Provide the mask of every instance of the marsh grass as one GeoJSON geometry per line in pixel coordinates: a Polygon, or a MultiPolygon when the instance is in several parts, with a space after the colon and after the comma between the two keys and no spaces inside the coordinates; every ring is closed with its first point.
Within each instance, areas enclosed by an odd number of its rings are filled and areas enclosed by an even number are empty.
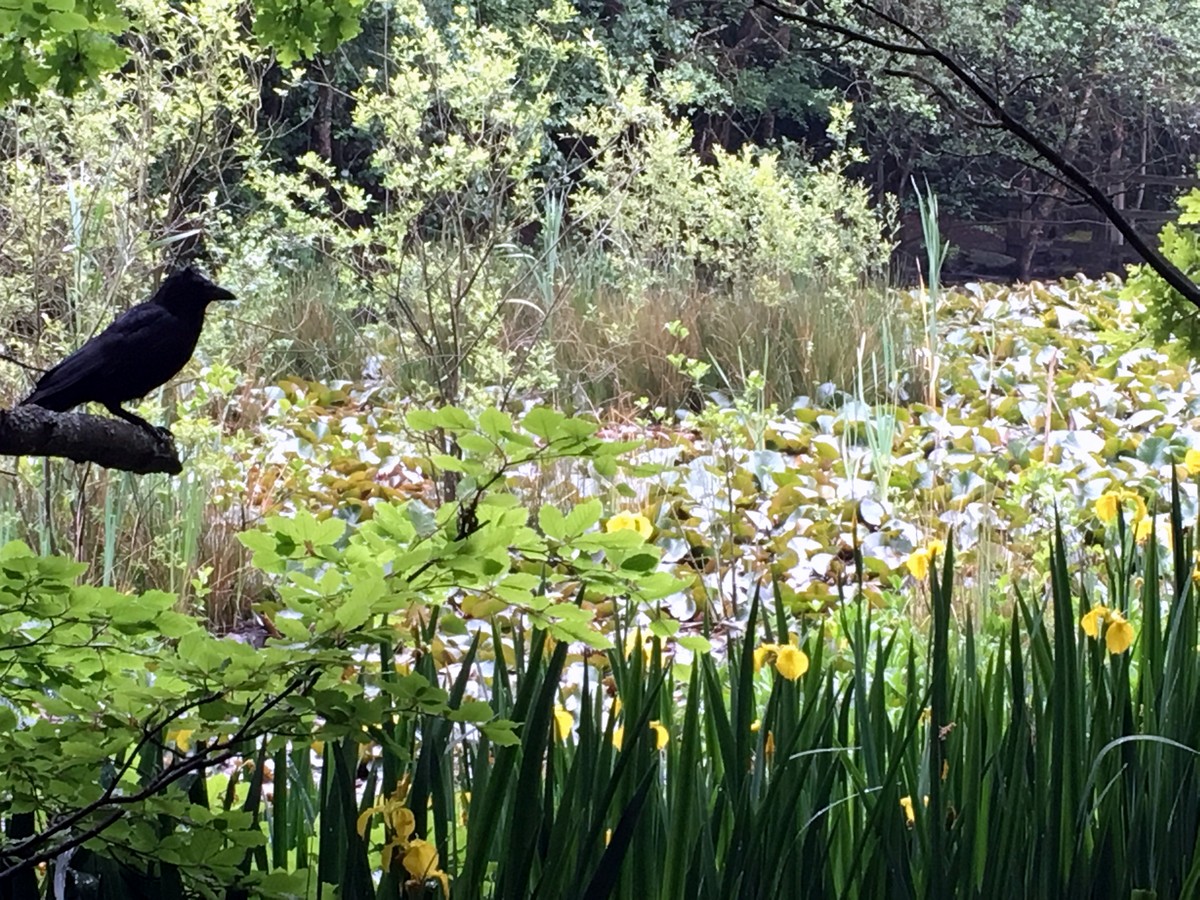
{"type": "MultiPolygon", "coordinates": [[[[744,360],[771,359],[767,402],[787,406],[799,396],[812,396],[821,385],[830,383],[845,391],[853,390],[857,355],[861,347],[869,357],[883,347],[887,322],[900,316],[894,298],[882,283],[869,283],[846,288],[812,282],[797,283],[763,298],[679,277],[679,282],[638,291],[605,285],[579,291],[558,313],[553,341],[559,377],[566,385],[576,385],[598,406],[644,400],[645,406],[672,409],[702,401],[690,380],[667,361],[671,353],[712,362],[721,371],[735,374],[745,369],[744,360]],[[678,321],[689,334],[683,339],[666,327],[678,321]]],[[[721,382],[714,374],[709,389],[741,389],[721,382]]]]}

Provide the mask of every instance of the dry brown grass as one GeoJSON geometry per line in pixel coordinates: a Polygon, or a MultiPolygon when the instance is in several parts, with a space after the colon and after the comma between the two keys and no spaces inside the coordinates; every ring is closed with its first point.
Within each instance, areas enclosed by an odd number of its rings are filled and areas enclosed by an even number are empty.
{"type": "MultiPolygon", "coordinates": [[[[668,360],[671,353],[714,363],[733,382],[754,368],[768,376],[767,401],[787,405],[828,381],[847,391],[853,387],[860,343],[864,341],[867,358],[881,346],[883,319],[895,315],[886,286],[873,284],[840,291],[815,284],[796,289],[779,299],[764,299],[692,283],[638,293],[608,289],[592,292],[586,302],[567,303],[555,314],[553,339],[560,376],[569,391],[579,386],[595,405],[621,405],[646,398],[650,407],[664,406],[671,409],[697,401],[695,386],[668,360]],[[676,320],[687,329],[686,339],[673,335],[667,326],[676,320]]],[[[708,387],[739,387],[725,384],[715,372],[708,387]]]]}

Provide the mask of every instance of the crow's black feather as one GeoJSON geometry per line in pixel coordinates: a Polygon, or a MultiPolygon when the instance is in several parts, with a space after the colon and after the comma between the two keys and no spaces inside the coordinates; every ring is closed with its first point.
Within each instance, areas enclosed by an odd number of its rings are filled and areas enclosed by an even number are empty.
{"type": "Polygon", "coordinates": [[[65,411],[87,402],[99,402],[115,415],[155,431],[145,420],[122,408],[121,404],[141,398],[176,375],[190,359],[202,329],[207,305],[214,300],[233,299],[233,294],[217,286],[190,267],[168,277],[150,300],[126,311],[107,328],[42,376],[32,393],[22,402],[55,411],[65,411]]]}

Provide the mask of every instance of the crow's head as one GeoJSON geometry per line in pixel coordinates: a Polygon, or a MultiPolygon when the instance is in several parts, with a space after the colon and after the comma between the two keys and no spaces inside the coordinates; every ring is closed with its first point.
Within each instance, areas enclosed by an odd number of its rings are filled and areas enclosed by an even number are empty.
{"type": "Polygon", "coordinates": [[[227,290],[218,286],[190,266],[171,274],[162,284],[151,301],[175,310],[198,309],[202,311],[212,301],[234,299],[234,295],[227,290]]]}

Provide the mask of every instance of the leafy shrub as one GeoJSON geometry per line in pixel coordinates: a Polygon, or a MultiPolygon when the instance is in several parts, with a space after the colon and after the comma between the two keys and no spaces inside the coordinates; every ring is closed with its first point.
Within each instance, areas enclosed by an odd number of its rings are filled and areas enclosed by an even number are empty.
{"type": "Polygon", "coordinates": [[[352,840],[358,816],[355,775],[362,746],[385,747],[384,782],[394,788],[402,764],[448,737],[448,722],[466,723],[498,747],[516,743],[511,724],[484,702],[440,689],[429,666],[410,669],[437,644],[437,635],[463,631],[470,619],[502,619],[517,631],[530,621],[558,640],[606,648],[611,642],[590,624],[595,612],[583,599],[610,595],[654,598],[677,588],[677,580],[656,570],[659,554],[632,531],[594,532],[602,512],[599,500],[585,502],[567,514],[546,506],[537,515],[545,537],[529,528],[529,513],[502,490],[504,473],[560,456],[588,460],[601,471],[613,471],[622,446],[595,439],[595,425],[535,408],[518,423],[493,409],[475,421],[453,408],[412,416],[413,427],[456,434],[463,457],[437,461],[462,473],[462,498],[435,511],[418,502],[377,505],[370,521],[350,532],[342,519],[302,513],[268,518],[264,528],[241,536],[259,569],[275,578],[277,597],[260,605],[269,636],[263,646],[211,635],[198,619],[176,610],[177,597],[158,590],[136,595],[74,584],[85,566],[57,558],[40,558],[14,542],[0,551],[0,621],[4,626],[0,748],[13,763],[0,772],[0,813],[9,827],[0,851],[0,877],[31,879],[34,866],[48,862],[65,879],[129,884],[127,896],[217,892],[220,886],[243,885],[265,896],[287,895],[306,876],[267,878],[262,824],[268,760],[273,760],[276,861],[309,844],[317,805],[321,808],[320,879],[342,886],[343,896],[361,896],[370,879],[362,840],[352,840]],[[284,825],[288,769],[308,770],[311,741],[325,741],[323,773],[332,785],[301,796],[310,809],[284,825]],[[335,856],[334,846],[350,846],[347,857],[335,856]]]}
{"type": "MultiPolygon", "coordinates": [[[[1193,357],[1200,355],[1200,311],[1172,288],[1146,264],[1130,267],[1124,296],[1146,302],[1145,320],[1155,340],[1163,343],[1177,338],[1193,357]]],[[[1193,281],[1200,277],[1200,218],[1200,190],[1193,189],[1179,198],[1180,215],[1175,222],[1168,222],[1159,233],[1160,250],[1165,257],[1193,281]]]]}
{"type": "MultiPolygon", "coordinates": [[[[632,279],[698,269],[713,281],[730,284],[734,298],[755,298],[769,302],[787,295],[793,285],[814,282],[844,288],[883,273],[891,249],[885,237],[886,219],[870,205],[866,190],[841,174],[854,154],[838,153],[818,166],[794,157],[748,147],[735,155],[714,149],[714,165],[702,166],[693,148],[690,129],[671,120],[660,107],[628,89],[616,106],[625,116],[596,112],[587,124],[607,149],[587,176],[587,188],[576,201],[582,214],[603,225],[606,251],[632,279]]],[[[840,142],[848,126],[848,106],[831,123],[831,132],[840,142]]]]}

